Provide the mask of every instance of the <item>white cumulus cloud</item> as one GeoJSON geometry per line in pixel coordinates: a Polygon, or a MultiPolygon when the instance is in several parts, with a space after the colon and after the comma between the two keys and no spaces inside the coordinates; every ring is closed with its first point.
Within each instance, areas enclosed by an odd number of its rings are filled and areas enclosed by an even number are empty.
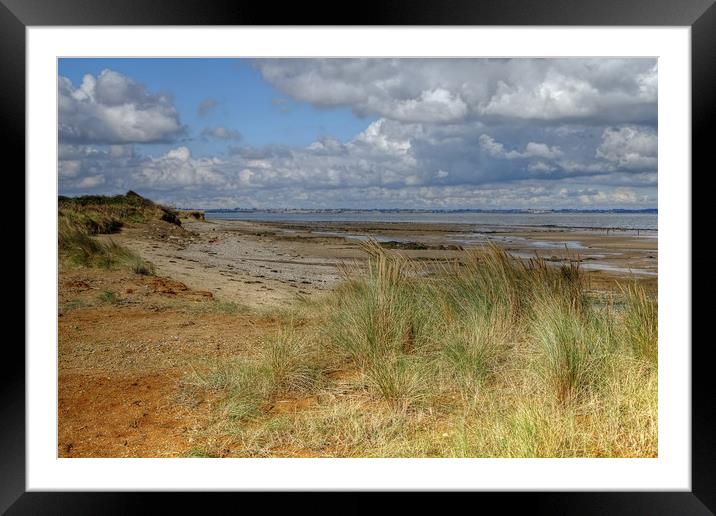
{"type": "Polygon", "coordinates": [[[90,74],[85,75],[81,84],[76,87],[67,77],[59,77],[58,85],[59,89],[58,133],[60,142],[121,144],[130,143],[147,143],[173,140],[184,132],[184,128],[180,122],[178,113],[171,100],[167,95],[149,93],[146,88],[129,77],[113,70],[105,69],[96,77],[90,74]]]}
{"type": "Polygon", "coordinates": [[[616,128],[608,127],[602,132],[602,142],[596,150],[596,157],[604,159],[621,168],[634,169],[655,168],[657,164],[658,148],[658,140],[656,131],[650,128],[643,128],[630,126],[616,128]]]}
{"type": "Polygon", "coordinates": [[[566,120],[573,119],[622,121],[636,118],[656,120],[657,67],[655,59],[367,59],[280,59],[260,60],[257,65],[264,77],[288,96],[320,106],[348,106],[361,115],[371,114],[403,122],[453,123],[468,119],[498,117],[529,120],[566,120]]]}

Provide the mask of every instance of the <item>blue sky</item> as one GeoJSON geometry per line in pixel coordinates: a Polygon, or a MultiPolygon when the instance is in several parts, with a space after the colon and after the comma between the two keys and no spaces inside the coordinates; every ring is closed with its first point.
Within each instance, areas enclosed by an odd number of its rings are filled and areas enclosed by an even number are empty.
{"type": "Polygon", "coordinates": [[[62,59],[59,63],[59,185],[61,195],[115,194],[132,189],[155,200],[185,207],[548,208],[655,208],[657,196],[657,64],[655,59],[281,59],[102,59],[62,59]]]}
{"type": "MultiPolygon", "coordinates": [[[[239,131],[245,145],[260,146],[271,144],[283,144],[291,146],[305,146],[322,137],[329,135],[346,141],[364,129],[375,117],[356,117],[347,106],[323,110],[307,103],[292,101],[263,79],[259,71],[247,60],[227,59],[59,59],[59,74],[68,78],[75,84],[80,84],[85,74],[99,75],[103,69],[112,69],[129,77],[138,78],[150,91],[162,91],[170,93],[181,116],[181,121],[190,128],[190,137],[199,136],[202,129],[211,126],[220,126],[239,131]],[[201,117],[197,107],[206,99],[213,99],[218,103],[201,117]]],[[[224,151],[220,141],[190,141],[188,145],[196,155],[210,155],[224,151]]],[[[148,153],[163,153],[171,148],[171,144],[146,146],[148,153]]]]}

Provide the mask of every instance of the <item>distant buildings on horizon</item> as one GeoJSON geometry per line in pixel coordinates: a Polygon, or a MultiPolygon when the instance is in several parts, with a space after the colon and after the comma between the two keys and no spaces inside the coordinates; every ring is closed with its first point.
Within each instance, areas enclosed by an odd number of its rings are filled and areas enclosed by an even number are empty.
{"type": "Polygon", "coordinates": [[[242,208],[216,208],[212,209],[190,208],[179,208],[183,209],[200,209],[208,213],[225,213],[229,212],[244,213],[254,212],[277,213],[353,213],[357,212],[416,213],[514,213],[537,214],[570,213],[639,213],[658,214],[658,208],[634,209],[624,209],[620,208],[606,209],[521,209],[421,209],[399,208],[381,208],[365,209],[343,208],[242,208]]]}

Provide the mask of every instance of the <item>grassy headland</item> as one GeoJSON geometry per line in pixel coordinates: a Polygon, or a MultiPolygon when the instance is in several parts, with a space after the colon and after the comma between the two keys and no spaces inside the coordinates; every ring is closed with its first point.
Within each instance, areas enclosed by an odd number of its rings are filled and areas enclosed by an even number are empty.
{"type": "Polygon", "coordinates": [[[161,220],[172,224],[181,225],[177,212],[148,200],[129,190],[128,194],[109,197],[105,196],[60,197],[58,201],[59,206],[58,217],[58,238],[60,257],[68,259],[74,264],[84,266],[95,266],[107,268],[124,265],[141,274],[151,274],[153,270],[151,265],[129,250],[111,241],[105,243],[98,240],[95,235],[112,234],[117,232],[128,223],[142,223],[152,220],[161,220]]]}

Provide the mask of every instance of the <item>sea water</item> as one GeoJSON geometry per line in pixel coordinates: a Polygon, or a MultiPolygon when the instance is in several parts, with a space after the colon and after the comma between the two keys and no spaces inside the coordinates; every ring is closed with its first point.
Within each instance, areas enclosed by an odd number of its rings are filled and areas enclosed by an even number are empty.
{"type": "Polygon", "coordinates": [[[582,228],[599,229],[642,230],[653,232],[657,230],[658,215],[654,213],[586,212],[511,213],[507,212],[431,212],[366,210],[368,211],[247,211],[206,212],[206,219],[243,220],[274,222],[373,222],[466,224],[484,226],[582,228]]]}

